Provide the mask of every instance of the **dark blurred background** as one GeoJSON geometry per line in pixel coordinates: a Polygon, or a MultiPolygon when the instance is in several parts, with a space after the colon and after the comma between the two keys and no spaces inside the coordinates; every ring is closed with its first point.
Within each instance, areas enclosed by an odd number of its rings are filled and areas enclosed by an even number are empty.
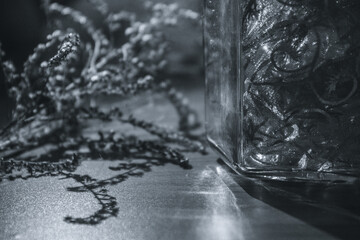
{"type": "MultiPolygon", "coordinates": [[[[45,13],[41,6],[41,0],[4,0],[0,2],[0,40],[2,47],[6,54],[5,59],[9,59],[13,61],[20,72],[23,64],[31,53],[37,44],[45,41],[46,34],[52,31],[47,28],[45,13]]],[[[168,69],[170,77],[174,80],[177,85],[181,84],[188,86],[197,85],[201,84],[202,76],[201,25],[184,21],[179,28],[165,30],[170,41],[170,52],[169,56],[170,64],[168,69]]],[[[139,19],[145,19],[148,13],[144,7],[144,0],[105,0],[108,4],[112,12],[117,12],[123,10],[137,13],[139,19]]],[[[2,74],[0,74],[0,127],[4,126],[9,120],[11,116],[12,103],[8,98],[4,86],[4,80],[2,74]]],[[[79,10],[89,17],[95,23],[101,21],[100,17],[89,4],[87,0],[57,0],[61,4],[73,7],[74,9],[79,10]]],[[[201,0],[153,0],[153,2],[176,3],[185,8],[191,9],[197,12],[201,12],[201,0]]]]}

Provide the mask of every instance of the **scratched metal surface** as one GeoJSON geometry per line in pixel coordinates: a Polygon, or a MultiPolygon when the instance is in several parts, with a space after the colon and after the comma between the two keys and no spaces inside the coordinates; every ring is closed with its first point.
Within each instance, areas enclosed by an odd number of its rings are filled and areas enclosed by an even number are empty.
{"type": "MultiPolygon", "coordinates": [[[[38,240],[46,239],[59,240],[84,239],[88,240],[102,239],[107,240],[114,239],[200,239],[229,240],[236,239],[359,239],[360,224],[359,215],[358,186],[350,191],[356,197],[346,205],[338,208],[324,194],[331,194],[318,189],[316,193],[317,199],[310,201],[312,195],[305,195],[310,188],[306,187],[304,192],[298,192],[299,187],[290,185],[282,186],[277,184],[265,183],[234,175],[226,166],[218,163],[214,154],[202,156],[193,153],[190,157],[193,168],[186,170],[171,164],[155,167],[141,177],[134,177],[113,186],[108,187],[109,193],[117,199],[119,210],[118,216],[109,219],[96,226],[75,225],[64,222],[64,216],[86,217],[100,208],[93,196],[87,193],[67,192],[66,187],[78,186],[73,180],[61,180],[59,176],[0,183],[0,239],[9,240],[15,239],[38,240]],[[353,207],[346,210],[346,206],[353,207]]],[[[76,172],[102,179],[118,174],[108,168],[116,165],[116,161],[89,161],[83,162],[76,172]]],[[[187,93],[193,101],[197,103],[196,108],[202,109],[202,94],[198,91],[187,93]]],[[[166,118],[157,112],[156,119],[165,123],[175,116],[168,108],[157,110],[167,112],[166,118]]],[[[341,199],[343,193],[334,194],[341,199]]]]}

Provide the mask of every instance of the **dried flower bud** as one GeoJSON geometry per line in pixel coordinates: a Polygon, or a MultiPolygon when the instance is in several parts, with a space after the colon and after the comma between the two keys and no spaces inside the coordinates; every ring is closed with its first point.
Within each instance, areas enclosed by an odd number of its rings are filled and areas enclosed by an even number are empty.
{"type": "Polygon", "coordinates": [[[63,62],[65,61],[69,54],[70,54],[76,51],[78,46],[80,45],[80,38],[78,34],[73,33],[69,33],[61,44],[56,55],[49,60],[49,64],[47,66],[51,67],[55,67],[59,65],[63,62]]]}

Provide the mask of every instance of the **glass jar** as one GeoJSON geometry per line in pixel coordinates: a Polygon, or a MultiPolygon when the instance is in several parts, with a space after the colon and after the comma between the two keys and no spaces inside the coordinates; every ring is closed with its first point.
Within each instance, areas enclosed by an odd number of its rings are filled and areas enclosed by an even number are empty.
{"type": "Polygon", "coordinates": [[[277,179],[318,179],[331,180],[345,178],[349,176],[359,177],[360,165],[360,1],[355,0],[205,0],[204,31],[206,79],[206,124],[208,141],[229,165],[238,172],[277,179]]]}

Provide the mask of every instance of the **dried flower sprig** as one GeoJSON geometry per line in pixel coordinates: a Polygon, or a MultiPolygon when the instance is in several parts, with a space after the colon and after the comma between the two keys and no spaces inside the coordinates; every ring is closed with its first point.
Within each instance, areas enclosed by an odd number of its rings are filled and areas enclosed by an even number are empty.
{"type": "MultiPolygon", "coordinates": [[[[80,45],[80,38],[78,34],[71,33],[67,35],[63,43],[61,44],[59,49],[56,55],[49,60],[49,68],[50,67],[54,67],[58,66],[63,62],[66,60],[69,55],[70,54],[76,51],[78,46],[80,45]]],[[[48,65],[46,63],[43,65],[40,66],[42,67],[48,67],[48,65]]]]}
{"type": "Polygon", "coordinates": [[[201,141],[190,139],[188,133],[199,126],[199,121],[196,113],[189,105],[184,96],[171,86],[170,81],[165,81],[160,74],[167,64],[166,56],[168,44],[162,31],[163,27],[176,25],[180,19],[199,20],[198,14],[189,10],[181,9],[175,4],[161,4],[145,3],[151,14],[149,21],[138,21],[135,14],[125,12],[111,13],[103,0],[88,0],[104,18],[105,29],[97,28],[84,14],[71,8],[46,0],[42,3],[51,26],[56,26],[57,30],[48,35],[46,42],[38,45],[25,63],[22,72],[18,72],[10,61],[4,61],[4,53],[0,50],[0,60],[9,96],[13,99],[16,107],[13,112],[13,120],[0,131],[0,180],[6,179],[10,180],[34,178],[45,176],[60,176],[73,179],[82,185],[77,189],[68,189],[72,191],[89,191],[97,200],[102,209],[87,218],[66,217],[65,221],[72,223],[89,224],[97,224],[110,217],[117,215],[116,199],[110,196],[105,188],[109,184],[117,184],[132,176],[138,176],[148,171],[152,165],[160,165],[171,163],[187,168],[189,160],[181,152],[196,151],[205,154],[206,150],[201,141]],[[171,131],[152,123],[129,116],[125,116],[121,110],[117,108],[107,111],[97,106],[88,105],[89,101],[102,96],[110,95],[119,99],[129,98],[144,91],[151,91],[162,94],[173,104],[179,116],[179,131],[171,131]],[[127,164],[119,165],[118,170],[124,169],[128,170],[126,174],[121,174],[106,180],[98,180],[85,175],[79,175],[74,173],[83,160],[98,159],[100,155],[103,160],[130,160],[127,164]],[[117,121],[121,124],[129,124],[145,130],[157,139],[142,141],[136,137],[114,132],[107,133],[100,131],[96,137],[83,134],[87,120],[95,119],[105,122],[117,121]],[[141,164],[131,164],[131,159],[142,159],[148,161],[141,164]],[[63,19],[69,20],[71,24],[65,24],[63,19]],[[50,150],[43,147],[51,145],[50,150]],[[182,148],[175,148],[174,144],[182,148]]]}

